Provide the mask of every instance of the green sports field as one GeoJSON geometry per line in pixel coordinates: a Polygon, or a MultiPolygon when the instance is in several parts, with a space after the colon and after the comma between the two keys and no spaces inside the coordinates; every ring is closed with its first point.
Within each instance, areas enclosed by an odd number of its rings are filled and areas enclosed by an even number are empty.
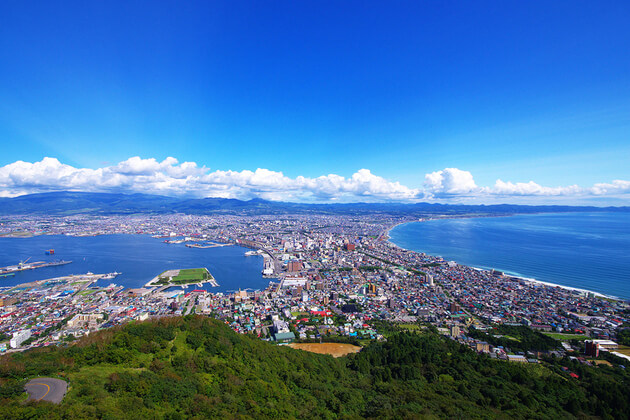
{"type": "Polygon", "coordinates": [[[582,341],[588,339],[588,337],[584,335],[580,334],[558,333],[546,332],[542,333],[553,338],[560,341],[570,341],[568,340],[574,339],[582,341]]]}
{"type": "Polygon", "coordinates": [[[169,277],[163,275],[173,270],[164,271],[160,276],[160,281],[156,284],[176,284],[178,285],[183,284],[196,283],[214,279],[207,269],[208,268],[193,268],[191,269],[180,269],[178,274],[169,281],[169,277]]]}

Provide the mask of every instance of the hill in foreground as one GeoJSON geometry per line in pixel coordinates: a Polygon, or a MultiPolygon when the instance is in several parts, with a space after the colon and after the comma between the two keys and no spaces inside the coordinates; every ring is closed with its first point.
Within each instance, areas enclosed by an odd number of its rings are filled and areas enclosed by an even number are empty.
{"type": "Polygon", "coordinates": [[[581,417],[624,418],[629,410],[629,375],[620,368],[585,366],[569,359],[548,361],[545,365],[525,365],[493,360],[430,331],[422,333],[392,333],[386,342],[373,342],[359,353],[338,359],[266,343],[255,338],[236,334],[226,325],[206,317],[191,316],[183,318],[168,318],[142,323],[134,323],[93,334],[66,348],[46,348],[0,357],[0,418],[165,418],[366,418],[562,418],[581,417]],[[71,388],[60,405],[45,403],[24,403],[23,387],[26,380],[38,376],[57,376],[68,381],[71,388]],[[569,376],[563,368],[567,368],[580,378],[569,376]]]}

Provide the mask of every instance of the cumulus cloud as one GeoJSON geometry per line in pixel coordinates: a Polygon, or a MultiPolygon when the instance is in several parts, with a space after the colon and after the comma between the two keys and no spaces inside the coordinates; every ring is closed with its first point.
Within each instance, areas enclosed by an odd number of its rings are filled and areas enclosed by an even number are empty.
{"type": "Polygon", "coordinates": [[[321,201],[344,199],[352,200],[365,199],[374,201],[383,200],[407,200],[416,197],[418,191],[375,175],[366,169],[361,169],[349,178],[333,174],[312,178],[303,177],[291,178],[280,172],[259,168],[254,171],[211,171],[204,166],[200,167],[194,162],[179,163],[177,159],[169,157],[160,162],[153,158],[132,157],[115,165],[97,169],[79,168],[64,164],[53,158],[46,158],[34,163],[18,161],[0,168],[0,196],[12,196],[35,192],[63,190],[86,191],[107,191],[138,192],[179,196],[214,197],[248,199],[257,197],[274,200],[321,201]]]}
{"type": "Polygon", "coordinates": [[[599,198],[603,197],[630,198],[630,181],[616,180],[609,183],[599,183],[586,188],[575,185],[552,187],[543,186],[533,182],[506,182],[499,179],[491,187],[478,186],[470,172],[452,167],[425,174],[423,188],[412,188],[374,174],[368,169],[361,169],[349,177],[331,174],[314,177],[298,176],[292,179],[281,172],[260,168],[255,170],[231,171],[211,170],[194,162],[180,162],[171,156],[161,161],[152,158],[132,157],[115,165],[95,169],[75,167],[61,163],[58,159],[47,157],[38,162],[17,161],[0,168],[0,197],[10,197],[29,193],[66,190],[100,192],[137,192],[176,196],[236,198],[241,199],[261,198],[271,200],[332,202],[353,201],[394,201],[413,202],[422,200],[496,202],[525,198],[599,198]]]}
{"type": "Polygon", "coordinates": [[[425,176],[425,180],[424,185],[427,192],[437,197],[456,195],[463,195],[473,193],[479,190],[470,172],[454,168],[446,168],[446,169],[427,174],[425,176]]]}

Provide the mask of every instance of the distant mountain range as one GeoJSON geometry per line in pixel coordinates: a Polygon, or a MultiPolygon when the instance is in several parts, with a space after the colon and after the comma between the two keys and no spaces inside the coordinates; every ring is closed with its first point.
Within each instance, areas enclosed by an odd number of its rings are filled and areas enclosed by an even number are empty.
{"type": "Polygon", "coordinates": [[[438,214],[486,214],[490,215],[504,214],[550,212],[570,212],[603,211],[630,212],[630,207],[545,206],[533,206],[504,204],[496,205],[454,205],[423,203],[406,204],[398,203],[311,204],[269,201],[258,199],[245,201],[234,199],[214,198],[192,199],[143,194],[98,193],[78,192],[52,192],[26,195],[10,198],[0,198],[0,215],[34,214],[39,215],[63,215],[86,214],[98,215],[143,214],[172,214],[176,213],[197,214],[233,214],[252,215],[275,214],[377,214],[408,215],[416,217],[438,214]]]}

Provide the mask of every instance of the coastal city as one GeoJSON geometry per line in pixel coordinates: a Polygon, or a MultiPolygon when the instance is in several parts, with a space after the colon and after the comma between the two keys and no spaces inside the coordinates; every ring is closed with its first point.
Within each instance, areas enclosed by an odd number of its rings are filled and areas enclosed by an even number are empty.
{"type": "Polygon", "coordinates": [[[218,0],[184,2],[2,2],[0,48],[0,311],[0,419],[149,419],[172,420],[237,419],[630,419],[630,210],[630,2],[238,2],[218,0]]]}
{"type": "MultiPolygon", "coordinates": [[[[262,339],[280,343],[347,337],[360,340],[383,339],[382,320],[404,326],[434,326],[439,332],[476,350],[501,359],[537,363],[536,356],[519,354],[472,337],[468,331],[490,331],[495,325],[524,326],[558,337],[579,337],[598,351],[607,351],[624,358],[630,358],[616,343],[617,329],[629,321],[629,302],[591,292],[551,285],[510,276],[498,271],[477,269],[438,257],[402,249],[389,241],[388,232],[395,225],[417,220],[408,217],[381,215],[352,216],[326,215],[243,216],[229,215],[207,216],[178,215],[139,216],[84,216],[60,217],[5,217],[0,228],[0,235],[15,239],[39,235],[89,236],[117,234],[154,236],[154,240],[191,248],[240,247],[245,255],[261,259],[261,275],[269,280],[268,286],[260,290],[240,290],[228,293],[202,289],[203,282],[218,285],[207,269],[200,270],[203,277],[187,276],[178,270],[166,271],[151,281],[140,281],[137,287],[124,287],[116,284],[116,273],[94,273],[48,278],[42,273],[41,280],[10,287],[0,287],[0,352],[11,352],[69,342],[95,331],[130,322],[177,315],[202,314],[222,320],[237,332],[253,334],[262,339]],[[111,283],[107,286],[97,286],[104,280],[111,283]]],[[[556,352],[576,350],[575,343],[565,340],[556,352]]],[[[3,267],[6,272],[21,266],[3,267]]],[[[198,266],[192,261],[185,269],[198,266]]]]}

